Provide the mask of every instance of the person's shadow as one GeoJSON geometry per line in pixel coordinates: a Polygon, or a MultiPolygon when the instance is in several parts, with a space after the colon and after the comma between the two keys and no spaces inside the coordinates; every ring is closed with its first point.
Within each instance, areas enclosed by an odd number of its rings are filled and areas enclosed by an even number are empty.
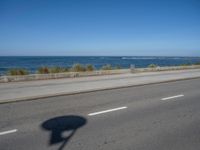
{"type": "Polygon", "coordinates": [[[50,140],[49,141],[49,145],[58,144],[58,143],[62,143],[58,150],[62,150],[73,135],[74,135],[78,128],[82,127],[83,126],[87,123],[87,121],[84,117],[71,115],[69,116],[63,116],[52,118],[42,123],[41,126],[42,128],[51,132],[50,140]],[[68,136],[64,136],[63,133],[66,132],[70,132],[68,136]]]}

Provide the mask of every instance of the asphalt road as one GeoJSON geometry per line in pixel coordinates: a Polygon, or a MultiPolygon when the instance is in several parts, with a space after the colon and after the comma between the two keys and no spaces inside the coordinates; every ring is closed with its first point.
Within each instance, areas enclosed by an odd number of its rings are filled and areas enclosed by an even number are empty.
{"type": "Polygon", "coordinates": [[[129,86],[145,84],[154,83],[173,81],[191,78],[200,78],[200,69],[191,69],[187,70],[177,70],[152,72],[132,73],[119,74],[115,75],[92,76],[76,78],[67,78],[51,80],[41,80],[25,82],[20,82],[0,83],[0,103],[4,103],[12,101],[18,101],[30,99],[41,98],[58,95],[64,95],[74,93],[82,93],[82,92],[106,89],[110,89],[129,86]]]}
{"type": "Polygon", "coordinates": [[[196,150],[200,148],[200,79],[188,80],[150,85],[141,86],[87,93],[68,96],[62,96],[43,99],[35,101],[27,101],[5,104],[0,104],[0,150],[44,150],[46,149],[59,150],[65,149],[74,150],[107,150],[111,149],[116,150],[196,150]]]}

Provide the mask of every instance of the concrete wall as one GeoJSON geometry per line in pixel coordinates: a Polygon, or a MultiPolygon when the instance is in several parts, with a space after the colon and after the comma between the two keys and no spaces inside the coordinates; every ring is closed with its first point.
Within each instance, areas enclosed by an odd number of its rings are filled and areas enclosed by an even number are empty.
{"type": "Polygon", "coordinates": [[[134,70],[130,72],[133,72],[131,73],[138,72],[144,72],[159,71],[163,71],[178,70],[193,69],[200,69],[200,65],[193,65],[189,66],[177,66],[163,67],[158,67],[160,66],[153,68],[136,68],[134,72],[134,70]]]}
{"type": "Polygon", "coordinates": [[[93,76],[104,75],[119,74],[126,73],[130,73],[130,69],[121,69],[117,70],[103,70],[87,72],[71,72],[61,73],[45,74],[35,74],[15,76],[1,76],[0,79],[0,83],[5,82],[22,81],[40,80],[52,79],[67,78],[81,77],[88,76],[93,76]]]}
{"type": "Polygon", "coordinates": [[[0,83],[6,82],[21,81],[41,80],[53,79],[66,78],[71,78],[89,76],[107,75],[116,74],[133,73],[145,72],[160,71],[177,70],[192,69],[196,69],[200,68],[200,65],[192,65],[190,66],[181,66],[165,67],[147,68],[134,68],[128,69],[110,70],[102,70],[87,72],[68,72],[64,73],[46,74],[33,74],[21,76],[0,76],[0,83]]]}

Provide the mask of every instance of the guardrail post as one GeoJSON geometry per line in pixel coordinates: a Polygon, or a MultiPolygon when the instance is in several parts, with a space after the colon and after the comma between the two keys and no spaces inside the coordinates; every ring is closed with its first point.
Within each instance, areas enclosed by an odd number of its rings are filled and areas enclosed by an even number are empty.
{"type": "Polygon", "coordinates": [[[7,76],[3,76],[3,80],[4,82],[8,82],[8,80],[7,76]]]}
{"type": "Polygon", "coordinates": [[[132,64],[131,63],[130,68],[131,73],[134,73],[135,71],[135,66],[136,65],[132,64]]]}

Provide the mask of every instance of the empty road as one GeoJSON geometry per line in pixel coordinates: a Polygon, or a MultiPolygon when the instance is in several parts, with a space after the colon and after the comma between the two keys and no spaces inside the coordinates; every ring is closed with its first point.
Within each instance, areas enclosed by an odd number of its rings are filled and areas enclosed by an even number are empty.
{"type": "Polygon", "coordinates": [[[23,101],[14,103],[0,104],[0,149],[3,150],[80,150],[168,150],[196,150],[200,148],[200,79],[190,79],[181,81],[132,87],[94,92],[65,96],[45,98],[33,101],[23,101]]]}

